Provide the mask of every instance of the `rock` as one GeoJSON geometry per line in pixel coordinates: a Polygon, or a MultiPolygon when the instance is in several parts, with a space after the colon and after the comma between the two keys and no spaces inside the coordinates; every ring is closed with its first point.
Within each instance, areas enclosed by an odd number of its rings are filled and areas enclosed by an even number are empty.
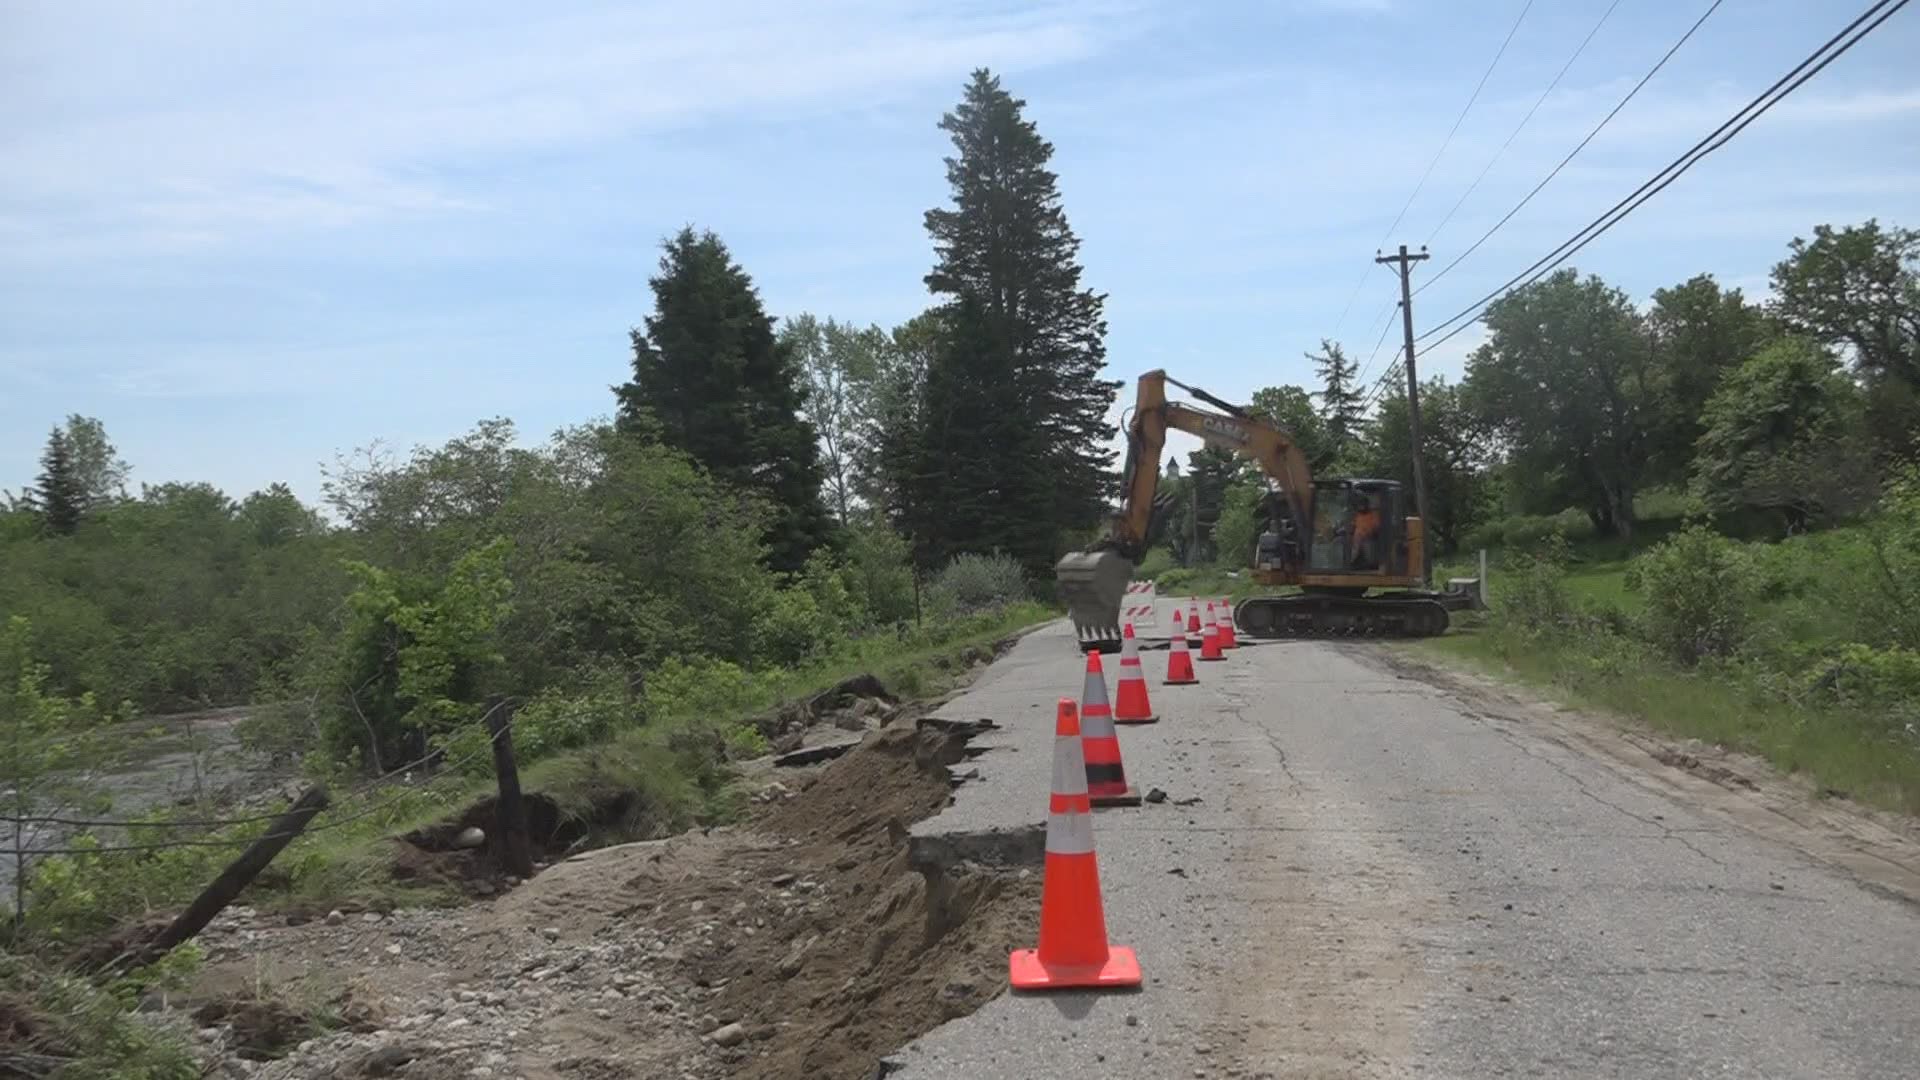
{"type": "Polygon", "coordinates": [[[779,963],[776,969],[781,978],[790,978],[797,974],[804,966],[806,957],[818,940],[817,934],[798,942],[779,963]]]}
{"type": "Polygon", "coordinates": [[[390,1046],[370,1052],[361,1058],[354,1070],[360,1075],[371,1077],[393,1076],[419,1056],[419,1052],[412,1046],[402,1044],[390,1046]]]}
{"type": "Polygon", "coordinates": [[[329,911],[324,920],[327,926],[337,926],[345,923],[345,916],[340,910],[336,909],[329,911]]]}
{"type": "Polygon", "coordinates": [[[724,1025],[710,1032],[708,1036],[713,1042],[722,1047],[734,1047],[747,1039],[747,1033],[743,1025],[737,1022],[732,1022],[724,1025]]]}
{"type": "Polygon", "coordinates": [[[797,875],[791,872],[786,872],[775,876],[771,879],[770,884],[777,888],[784,887],[792,883],[797,879],[797,875]]]}
{"type": "Polygon", "coordinates": [[[370,911],[363,914],[362,921],[369,924],[377,923],[383,920],[380,913],[370,911]]]}
{"type": "Polygon", "coordinates": [[[385,952],[390,955],[399,955],[402,951],[401,945],[396,943],[385,946],[385,952]]]}
{"type": "Polygon", "coordinates": [[[1145,796],[1145,802],[1158,804],[1167,801],[1168,796],[1164,791],[1158,788],[1151,788],[1145,796]]]}
{"type": "Polygon", "coordinates": [[[558,927],[552,926],[542,928],[539,932],[548,942],[554,942],[558,940],[560,936],[560,931],[558,927]]]}

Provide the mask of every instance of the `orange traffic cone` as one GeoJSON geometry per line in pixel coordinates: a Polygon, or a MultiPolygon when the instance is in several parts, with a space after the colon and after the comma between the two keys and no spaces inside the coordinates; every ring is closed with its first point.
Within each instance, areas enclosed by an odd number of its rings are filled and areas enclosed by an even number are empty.
{"type": "Polygon", "coordinates": [[[1221,647],[1218,623],[1210,602],[1203,633],[1203,641],[1200,661],[1223,661],[1224,657],[1221,647]]]}
{"type": "Polygon", "coordinates": [[[1190,605],[1186,628],[1191,633],[1198,634],[1202,629],[1200,621],[1198,603],[1197,599],[1190,605]]]}
{"type": "Polygon", "coordinates": [[[1080,715],[1084,764],[1087,788],[1092,804],[1096,806],[1138,806],[1141,800],[1138,792],[1127,784],[1112,712],[1109,706],[1100,653],[1088,652],[1085,680],[1080,715]]]}
{"type": "Polygon", "coordinates": [[[1189,684],[1198,682],[1186,638],[1183,633],[1177,630],[1170,640],[1168,668],[1163,684],[1170,685],[1189,684]]]}
{"type": "Polygon", "coordinates": [[[1219,621],[1219,627],[1220,645],[1222,649],[1234,649],[1238,647],[1237,642],[1232,605],[1224,598],[1222,602],[1223,608],[1219,621]]]}
{"type": "Polygon", "coordinates": [[[1123,629],[1120,672],[1113,720],[1117,723],[1151,723],[1159,720],[1152,708],[1132,624],[1128,622],[1123,629]]]}
{"type": "Polygon", "coordinates": [[[1011,987],[1022,990],[1109,986],[1128,987],[1141,985],[1142,975],[1133,949],[1108,944],[1093,839],[1093,823],[1087,791],[1079,720],[1072,699],[1062,697],[1058,706],[1051,800],[1048,813],[1041,918],[1037,949],[1013,951],[1008,961],[1011,987]]]}

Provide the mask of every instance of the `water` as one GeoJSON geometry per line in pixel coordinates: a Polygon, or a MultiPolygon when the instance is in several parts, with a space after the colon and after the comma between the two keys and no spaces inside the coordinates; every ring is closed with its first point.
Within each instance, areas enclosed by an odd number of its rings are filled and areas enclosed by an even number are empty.
{"type": "MultiPolygon", "coordinates": [[[[208,804],[207,817],[246,816],[243,812],[226,812],[211,802],[259,790],[284,777],[288,769],[269,760],[268,756],[241,748],[237,727],[249,715],[247,706],[146,718],[129,723],[118,732],[137,747],[125,762],[94,781],[112,798],[107,810],[30,808],[30,813],[86,819],[125,819],[160,806],[208,804]]],[[[0,856],[0,910],[12,911],[16,865],[12,853],[15,843],[12,823],[0,821],[5,850],[0,856]]],[[[26,825],[26,849],[36,851],[62,847],[83,829],[75,826],[26,825]]],[[[142,842],[153,830],[92,829],[105,845],[142,842]]],[[[14,790],[10,784],[0,791],[0,808],[11,809],[14,790]]]]}

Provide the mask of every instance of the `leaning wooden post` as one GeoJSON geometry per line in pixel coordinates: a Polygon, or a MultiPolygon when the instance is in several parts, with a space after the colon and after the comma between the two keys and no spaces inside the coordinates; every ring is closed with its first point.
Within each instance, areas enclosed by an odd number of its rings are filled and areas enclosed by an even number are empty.
{"type": "Polygon", "coordinates": [[[312,819],[329,805],[330,797],[323,785],[308,789],[282,814],[178,916],[154,939],[122,956],[113,966],[128,970],[158,957],[195,936],[236,898],[291,840],[305,829],[312,819]]]}
{"type": "Polygon", "coordinates": [[[486,724],[490,734],[498,787],[495,811],[495,826],[491,838],[494,857],[508,873],[524,878],[531,877],[533,870],[527,820],[511,742],[511,707],[504,698],[494,698],[486,712],[486,724]]]}

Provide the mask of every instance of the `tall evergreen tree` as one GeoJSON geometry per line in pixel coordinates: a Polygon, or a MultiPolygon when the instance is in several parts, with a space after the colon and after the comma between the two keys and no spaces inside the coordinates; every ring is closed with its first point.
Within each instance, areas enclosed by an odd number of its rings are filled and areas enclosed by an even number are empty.
{"type": "Polygon", "coordinates": [[[790,344],[779,342],[751,280],[713,233],[685,228],[665,243],[659,275],[650,280],[656,311],[631,333],[634,378],[615,389],[621,430],[680,449],[721,480],[767,497],[776,512],[768,533],[769,563],[778,570],[797,570],[832,528],[821,498],[822,473],[814,428],[801,416],[807,390],[790,344]]]}
{"type": "Polygon", "coordinates": [[[1313,362],[1322,383],[1322,390],[1316,395],[1320,400],[1320,411],[1333,453],[1337,455],[1347,449],[1356,435],[1360,434],[1363,420],[1361,391],[1354,384],[1358,368],[1338,343],[1323,338],[1319,352],[1306,354],[1306,358],[1313,362]]]}
{"type": "Polygon", "coordinates": [[[930,490],[951,546],[998,538],[1035,573],[1045,573],[1064,535],[1092,526],[1106,508],[1112,489],[1107,413],[1119,384],[1099,378],[1104,362],[1104,295],[1082,288],[1077,239],[1063,211],[1054,173],[1046,167],[1054,149],[1021,114],[1025,103],[1007,93],[985,69],[975,71],[959,105],[939,122],[956,149],[945,161],[953,202],[924,216],[938,259],[925,280],[931,292],[945,297],[953,331],[927,374],[927,394],[942,394],[949,414],[989,417],[1002,435],[986,439],[961,430],[968,459],[930,490]],[[960,509],[958,497],[983,484],[993,486],[995,496],[960,509]],[[954,511],[941,504],[943,489],[954,492],[954,511]],[[961,513],[980,515],[979,521],[961,520],[961,513]]]}
{"type": "Polygon", "coordinates": [[[70,536],[76,530],[85,509],[86,498],[66,434],[61,428],[55,428],[50,434],[41,459],[42,471],[33,490],[33,505],[41,515],[45,526],[51,533],[70,536]]]}

